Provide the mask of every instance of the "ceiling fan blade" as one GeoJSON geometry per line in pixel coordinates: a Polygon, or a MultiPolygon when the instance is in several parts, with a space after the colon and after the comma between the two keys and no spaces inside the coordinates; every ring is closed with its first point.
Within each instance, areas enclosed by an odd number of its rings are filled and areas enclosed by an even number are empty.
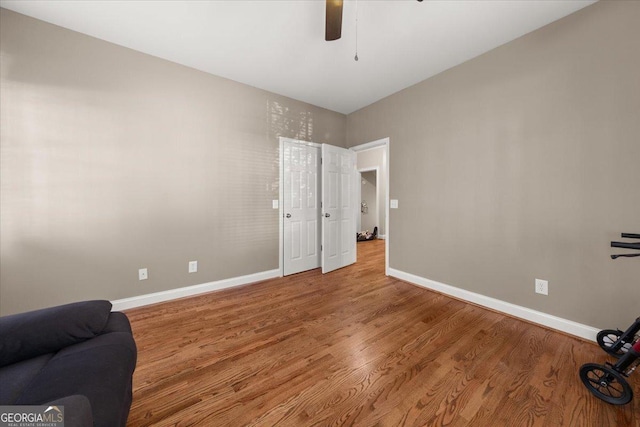
{"type": "Polygon", "coordinates": [[[336,40],[341,38],[342,18],[343,0],[326,0],[325,40],[328,41],[336,40]]]}

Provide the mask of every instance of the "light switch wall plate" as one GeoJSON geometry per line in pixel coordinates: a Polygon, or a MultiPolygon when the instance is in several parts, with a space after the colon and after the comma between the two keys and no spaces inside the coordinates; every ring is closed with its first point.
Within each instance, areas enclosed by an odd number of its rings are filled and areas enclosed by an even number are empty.
{"type": "Polygon", "coordinates": [[[390,202],[390,208],[393,209],[398,209],[398,200],[396,199],[391,199],[390,202]]]}
{"type": "Polygon", "coordinates": [[[279,200],[272,200],[272,208],[274,209],[278,209],[279,207],[279,200]]]}

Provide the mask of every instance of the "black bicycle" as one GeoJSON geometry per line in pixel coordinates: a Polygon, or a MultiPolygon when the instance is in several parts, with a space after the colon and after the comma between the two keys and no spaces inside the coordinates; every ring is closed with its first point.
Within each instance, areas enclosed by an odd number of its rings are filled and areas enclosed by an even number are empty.
{"type": "MultiPolygon", "coordinates": [[[[614,365],[608,362],[604,365],[589,363],[582,366],[579,371],[581,380],[590,392],[607,403],[621,405],[629,403],[633,397],[633,391],[626,379],[640,364],[640,317],[638,317],[632,325],[625,331],[607,329],[600,331],[597,335],[597,342],[604,351],[618,359],[614,365]]],[[[629,243],[623,242],[611,242],[612,247],[640,250],[640,242],[629,243]]],[[[612,259],[623,257],[633,257],[640,256],[640,253],[612,255],[612,259]]],[[[640,234],[621,233],[623,238],[640,239],[640,234]]]]}
{"type": "MultiPolygon", "coordinates": [[[[613,346],[600,346],[610,354],[612,354],[619,358],[615,364],[607,363],[604,365],[593,363],[587,363],[580,368],[580,378],[589,391],[597,397],[608,403],[618,405],[623,405],[629,403],[633,397],[633,391],[626,379],[640,364],[640,341],[636,336],[636,341],[619,347],[619,352],[611,353],[610,351],[613,346]]],[[[637,327],[640,323],[640,317],[633,323],[637,327]]],[[[618,343],[623,342],[619,338],[618,343]]]]}

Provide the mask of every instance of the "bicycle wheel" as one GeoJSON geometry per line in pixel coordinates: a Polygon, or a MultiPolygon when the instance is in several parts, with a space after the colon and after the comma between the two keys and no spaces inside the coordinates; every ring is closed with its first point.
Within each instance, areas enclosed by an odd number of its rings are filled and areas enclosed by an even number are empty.
{"type": "Polygon", "coordinates": [[[623,405],[630,402],[633,397],[633,391],[625,379],[622,374],[607,366],[591,363],[583,365],[580,369],[580,378],[589,391],[595,396],[608,403],[618,405],[623,405]]]}
{"type": "Polygon", "coordinates": [[[621,335],[621,331],[610,329],[606,329],[600,331],[597,335],[597,341],[600,347],[607,353],[617,358],[619,358],[626,353],[631,346],[631,344],[626,342],[621,343],[617,348],[613,348],[614,344],[617,342],[621,335]]]}

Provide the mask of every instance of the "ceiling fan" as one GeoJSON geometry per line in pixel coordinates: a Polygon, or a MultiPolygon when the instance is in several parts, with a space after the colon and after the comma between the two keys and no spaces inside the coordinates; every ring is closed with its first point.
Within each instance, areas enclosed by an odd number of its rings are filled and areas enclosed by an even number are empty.
{"type": "MultiPolygon", "coordinates": [[[[325,29],[325,41],[331,41],[336,40],[341,38],[343,4],[343,0],[326,0],[325,29]]],[[[424,0],[417,0],[418,2],[422,2],[424,0]]]]}
{"type": "Polygon", "coordinates": [[[325,32],[325,41],[331,41],[336,40],[341,38],[343,4],[343,0],[326,0],[325,32]]]}

